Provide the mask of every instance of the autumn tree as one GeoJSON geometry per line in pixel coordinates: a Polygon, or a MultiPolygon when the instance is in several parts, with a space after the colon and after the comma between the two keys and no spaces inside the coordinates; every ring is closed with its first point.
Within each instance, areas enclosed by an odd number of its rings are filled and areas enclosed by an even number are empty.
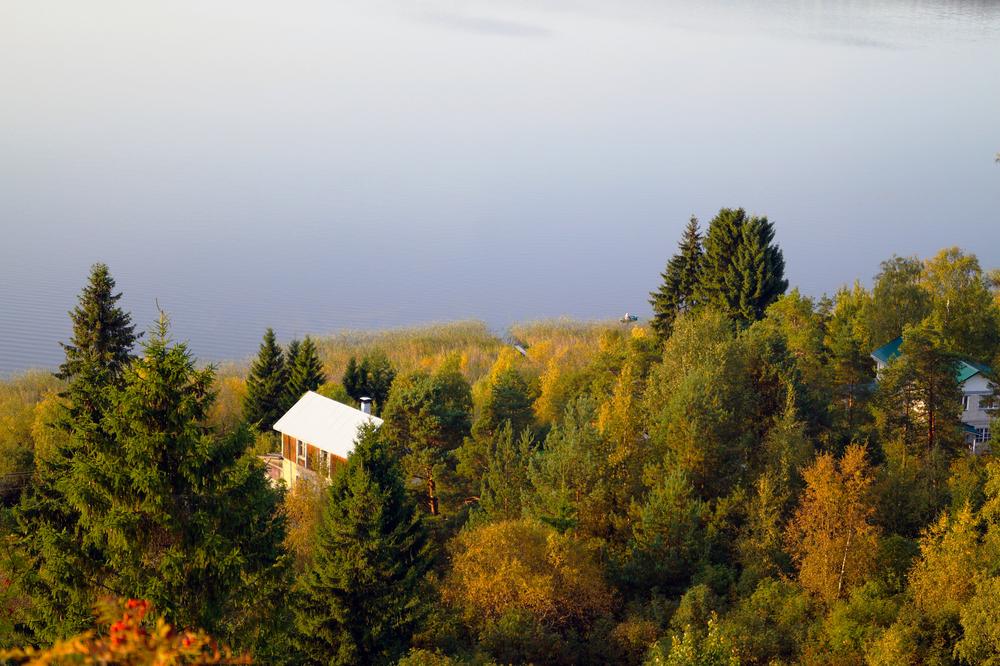
{"type": "Polygon", "coordinates": [[[422,602],[424,577],[432,561],[427,536],[420,516],[405,490],[403,472],[373,425],[362,428],[355,449],[331,483],[316,536],[312,561],[296,583],[295,610],[297,637],[294,645],[303,662],[320,664],[337,663],[393,664],[408,650],[411,635],[424,610],[422,602]]]}
{"type": "Polygon", "coordinates": [[[700,287],[703,251],[702,246],[702,238],[699,228],[698,220],[692,216],[683,234],[677,253],[670,258],[664,271],[661,275],[662,283],[657,291],[650,293],[650,301],[654,314],[651,324],[658,337],[662,340],[666,340],[672,331],[673,323],[679,313],[687,312],[696,305],[698,291],[700,287]]]}
{"type": "Polygon", "coordinates": [[[940,337],[942,347],[952,352],[982,362],[991,362],[1000,347],[1000,314],[991,292],[989,279],[982,269],[975,255],[962,252],[958,247],[952,247],[941,251],[925,263],[920,285],[930,294],[930,324],[940,337]]]}
{"type": "Polygon", "coordinates": [[[257,356],[251,365],[246,382],[247,390],[243,402],[243,415],[245,422],[259,426],[265,433],[280,418],[283,413],[287,375],[284,353],[278,344],[273,329],[267,328],[257,356]]]}
{"type": "Polygon", "coordinates": [[[455,541],[452,566],[444,582],[443,593],[445,601],[457,609],[466,625],[477,635],[494,644],[498,632],[502,632],[503,643],[520,644],[522,650],[517,661],[527,662],[572,660],[568,654],[543,656],[526,648],[536,626],[550,633],[550,643],[569,635],[584,636],[597,619],[607,615],[613,607],[613,594],[606,584],[598,561],[581,543],[538,522],[526,519],[493,523],[460,533],[455,541]],[[514,632],[502,630],[504,626],[517,628],[514,632]]]}
{"type": "Polygon", "coordinates": [[[866,459],[866,447],[851,444],[838,462],[830,453],[820,455],[813,464],[803,472],[806,486],[801,502],[786,530],[786,544],[799,571],[799,581],[803,587],[829,604],[845,596],[850,589],[867,579],[873,569],[878,540],[878,532],[872,521],[874,510],[871,500],[872,471],[866,459]]]}
{"type": "Polygon", "coordinates": [[[882,263],[880,271],[875,277],[871,298],[865,305],[864,315],[872,346],[880,346],[900,336],[908,325],[912,326],[920,323],[931,313],[931,297],[921,285],[923,265],[918,257],[900,257],[895,255],[882,263]]]}

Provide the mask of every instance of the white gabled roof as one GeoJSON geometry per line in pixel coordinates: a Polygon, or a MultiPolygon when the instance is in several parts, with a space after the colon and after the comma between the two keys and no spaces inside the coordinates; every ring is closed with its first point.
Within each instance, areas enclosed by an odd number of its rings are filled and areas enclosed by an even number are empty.
{"type": "Polygon", "coordinates": [[[311,444],[329,453],[345,458],[353,450],[359,427],[369,422],[381,427],[383,420],[309,390],[273,426],[274,430],[311,444]]]}

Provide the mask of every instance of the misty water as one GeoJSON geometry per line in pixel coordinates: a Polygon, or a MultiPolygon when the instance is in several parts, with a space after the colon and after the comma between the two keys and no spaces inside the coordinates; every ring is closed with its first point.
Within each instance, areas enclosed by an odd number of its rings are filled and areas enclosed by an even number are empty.
{"type": "Polygon", "coordinates": [[[891,253],[926,255],[951,244],[976,252],[987,268],[1000,261],[1000,26],[1000,2],[727,0],[599,1],[346,2],[234,0],[145,3],[0,0],[0,374],[58,364],[69,330],[68,312],[94,261],[108,262],[140,327],[149,327],[158,303],[172,318],[174,335],[206,361],[251,355],[267,325],[282,337],[475,318],[500,331],[514,321],[549,317],[606,318],[648,311],[647,297],[690,214],[706,221],[722,206],[743,206],[774,221],[792,284],[817,297],[857,278],[867,282],[891,253]]]}

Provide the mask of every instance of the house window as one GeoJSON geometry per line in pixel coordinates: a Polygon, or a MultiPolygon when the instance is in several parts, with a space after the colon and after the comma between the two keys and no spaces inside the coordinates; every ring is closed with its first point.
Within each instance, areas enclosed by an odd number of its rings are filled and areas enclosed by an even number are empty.
{"type": "Polygon", "coordinates": [[[991,396],[985,396],[980,399],[979,404],[979,408],[984,411],[996,409],[995,399],[991,396]]]}
{"type": "Polygon", "coordinates": [[[297,440],[297,463],[302,466],[306,466],[306,447],[305,443],[301,440],[297,440]]]}
{"type": "Polygon", "coordinates": [[[963,411],[968,411],[969,409],[970,400],[970,396],[968,395],[963,395],[962,400],[962,407],[963,411]]]}
{"type": "Polygon", "coordinates": [[[320,470],[324,475],[329,475],[329,454],[325,451],[320,451],[320,461],[321,465],[320,470]]]}
{"type": "Polygon", "coordinates": [[[981,427],[976,429],[975,440],[976,444],[980,444],[985,443],[990,441],[990,431],[989,427],[981,427]]]}

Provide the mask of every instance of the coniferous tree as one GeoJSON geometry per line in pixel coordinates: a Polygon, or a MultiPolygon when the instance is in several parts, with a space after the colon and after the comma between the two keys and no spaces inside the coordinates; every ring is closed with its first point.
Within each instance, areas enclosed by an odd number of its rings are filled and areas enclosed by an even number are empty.
{"type": "Polygon", "coordinates": [[[296,607],[297,650],[303,661],[319,664],[391,664],[407,650],[414,627],[421,616],[424,576],[432,562],[428,539],[418,512],[406,492],[402,471],[372,425],[361,429],[355,450],[333,480],[317,533],[312,562],[297,582],[296,607]]]}
{"type": "Polygon", "coordinates": [[[472,432],[475,437],[489,438],[496,434],[508,421],[515,434],[534,427],[533,401],[528,384],[519,372],[512,367],[499,374],[491,387],[479,416],[473,426],[472,432]]]}
{"type": "Polygon", "coordinates": [[[247,381],[247,391],[243,403],[244,421],[249,424],[256,424],[266,431],[280,418],[283,412],[282,407],[287,376],[284,354],[276,339],[273,329],[267,328],[258,355],[251,366],[247,381]]]}
{"type": "Polygon", "coordinates": [[[650,294],[654,315],[650,323],[661,340],[665,340],[670,335],[674,321],[679,313],[687,311],[696,305],[701,278],[703,249],[698,220],[692,216],[679,243],[679,250],[668,262],[665,270],[661,275],[663,282],[657,291],[650,294]]]}
{"type": "Polygon", "coordinates": [[[227,627],[249,632],[243,617],[252,600],[256,606],[277,590],[253,584],[261,580],[281,581],[284,521],[279,511],[280,496],[269,488],[259,462],[244,454],[251,440],[245,428],[224,437],[216,436],[203,424],[213,401],[214,370],[197,370],[184,344],[171,344],[164,316],[142,355],[125,373],[123,387],[112,392],[112,410],[106,420],[110,437],[102,441],[94,457],[77,464],[67,486],[66,500],[81,513],[78,527],[83,543],[100,555],[100,584],[122,596],[150,599],[175,622],[226,634],[227,627]]]}
{"type": "Polygon", "coordinates": [[[457,359],[451,359],[433,374],[418,372],[400,378],[395,383],[383,414],[385,421],[383,435],[400,458],[408,477],[419,479],[424,483],[425,505],[433,516],[439,513],[439,482],[451,476],[454,471],[454,452],[470,433],[472,404],[471,387],[458,368],[457,359]]]}
{"type": "Polygon", "coordinates": [[[322,363],[319,358],[315,345],[308,335],[300,344],[295,341],[290,345],[287,370],[288,377],[285,388],[285,398],[284,409],[286,410],[296,403],[306,392],[318,389],[325,381],[322,363]]]}
{"type": "Polygon", "coordinates": [[[108,409],[111,390],[121,385],[124,371],[132,357],[132,350],[137,337],[129,314],[117,305],[122,293],[115,293],[115,282],[106,265],[99,263],[92,267],[88,282],[78,298],[78,304],[70,313],[73,331],[70,343],[62,345],[66,357],[56,376],[68,381],[55,425],[65,432],[65,437],[55,438],[53,448],[36,457],[35,481],[15,511],[19,534],[30,566],[22,583],[32,602],[33,616],[27,622],[37,637],[47,640],[79,630],[89,621],[93,599],[90,590],[80,581],[91,580],[96,570],[96,561],[80,541],[76,529],[79,513],[66,499],[71,474],[80,463],[92,457],[101,441],[106,438],[104,416],[108,409]]]}
{"type": "Polygon", "coordinates": [[[529,429],[525,428],[519,437],[515,439],[510,421],[507,421],[496,434],[490,444],[486,462],[486,468],[482,476],[479,504],[491,520],[512,520],[521,518],[523,505],[530,486],[528,475],[530,457],[535,448],[535,444],[529,429]]]}
{"type": "Polygon", "coordinates": [[[716,307],[735,320],[746,324],[762,318],[766,309],[787,289],[788,283],[784,278],[784,259],[780,249],[774,242],[774,226],[764,217],[748,216],[743,209],[724,209],[711,222],[704,243],[703,271],[699,296],[701,303],[716,307]]]}
{"type": "Polygon", "coordinates": [[[368,397],[372,399],[376,413],[380,413],[388,398],[391,387],[397,373],[385,353],[377,352],[365,356],[359,363],[354,355],[350,358],[342,379],[342,383],[348,395],[355,400],[359,400],[363,397],[368,397]]]}

